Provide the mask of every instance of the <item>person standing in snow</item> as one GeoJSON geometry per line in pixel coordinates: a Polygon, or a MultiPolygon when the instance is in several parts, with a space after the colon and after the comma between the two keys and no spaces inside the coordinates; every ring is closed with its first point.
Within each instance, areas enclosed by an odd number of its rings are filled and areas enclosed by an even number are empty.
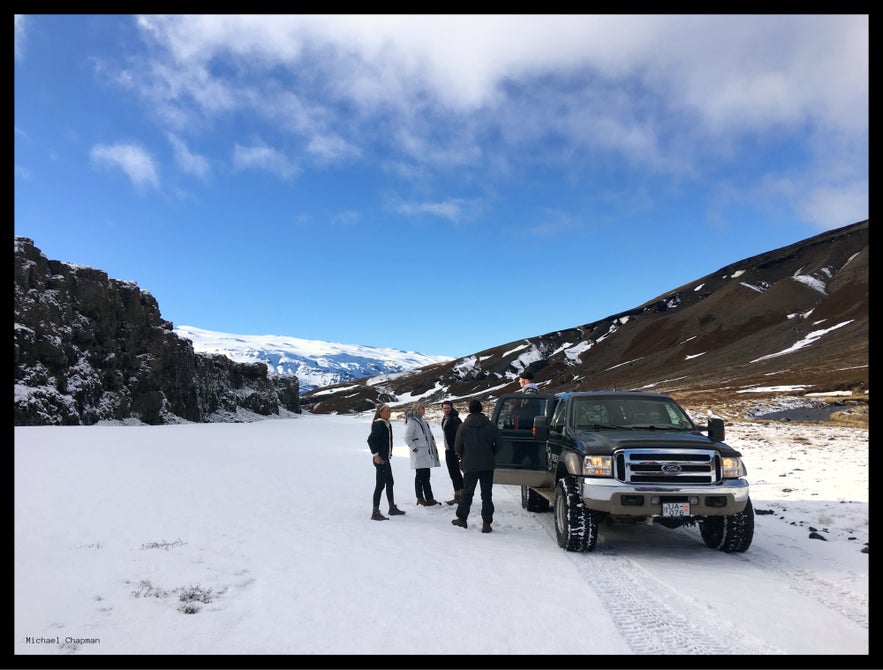
{"type": "Polygon", "coordinates": [[[442,402],[443,417],[441,423],[444,438],[445,460],[454,491],[454,498],[445,502],[449,505],[458,504],[461,498],[463,486],[463,477],[459,465],[459,461],[454,450],[454,443],[457,430],[462,421],[459,416],[451,401],[442,402]]]}
{"type": "Polygon", "coordinates": [[[386,489],[386,494],[389,505],[389,515],[405,515],[404,511],[398,509],[394,501],[394,494],[393,490],[394,482],[390,459],[392,454],[393,435],[390,422],[391,408],[386,404],[381,404],[376,410],[372,423],[371,430],[367,440],[370,449],[373,455],[373,463],[375,468],[376,482],[373,498],[373,507],[372,520],[389,520],[380,511],[379,507],[382,490],[386,489]]]}
{"type": "Polygon", "coordinates": [[[483,522],[481,532],[488,533],[492,531],[494,508],[492,493],[495,458],[501,443],[499,429],[482,412],[482,403],[474,398],[469,405],[469,414],[458,429],[455,440],[454,447],[464,474],[464,486],[461,498],[456,511],[456,516],[451,523],[465,529],[476,486],[480,485],[482,506],[481,515],[483,522]]]}
{"type": "Polygon", "coordinates": [[[412,410],[406,412],[405,420],[406,424],[405,441],[410,449],[410,460],[411,468],[415,470],[415,488],[418,505],[431,506],[441,504],[434,499],[430,482],[431,467],[440,467],[439,455],[431,428],[424,418],[426,407],[424,402],[417,402],[412,410]]]}
{"type": "Polygon", "coordinates": [[[520,387],[520,391],[524,393],[537,393],[539,389],[538,385],[534,381],[534,375],[528,371],[524,371],[519,376],[518,380],[520,387]]]}

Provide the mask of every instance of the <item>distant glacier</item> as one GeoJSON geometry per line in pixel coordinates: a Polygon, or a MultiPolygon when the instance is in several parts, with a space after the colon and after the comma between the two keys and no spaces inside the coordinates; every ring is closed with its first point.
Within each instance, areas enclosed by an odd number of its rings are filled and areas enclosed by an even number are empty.
{"type": "Polygon", "coordinates": [[[298,376],[301,394],[316,388],[370,376],[411,371],[430,364],[452,361],[451,357],[430,355],[393,349],[304,339],[277,335],[240,335],[206,330],[191,326],[180,326],[173,329],[176,334],[191,341],[196,352],[224,355],[234,361],[246,363],[262,362],[267,364],[269,374],[298,376]]]}

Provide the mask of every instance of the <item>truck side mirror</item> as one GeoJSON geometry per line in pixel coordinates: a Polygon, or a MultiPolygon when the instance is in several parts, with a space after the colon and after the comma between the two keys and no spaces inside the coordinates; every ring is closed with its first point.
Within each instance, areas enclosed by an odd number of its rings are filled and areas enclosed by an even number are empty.
{"type": "Polygon", "coordinates": [[[708,435],[711,440],[715,442],[720,442],[724,440],[725,432],[724,421],[719,418],[708,418],[708,435]]]}

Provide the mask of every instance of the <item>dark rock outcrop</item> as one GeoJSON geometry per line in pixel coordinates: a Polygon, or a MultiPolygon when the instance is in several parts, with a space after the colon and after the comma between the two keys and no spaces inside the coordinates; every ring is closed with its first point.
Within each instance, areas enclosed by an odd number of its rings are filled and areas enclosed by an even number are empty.
{"type": "Polygon", "coordinates": [[[148,424],[237,420],[250,414],[262,416],[278,415],[281,410],[300,413],[298,378],[268,375],[267,365],[236,363],[226,357],[196,354],[190,341],[176,336],[171,322],[162,319],[157,301],[134,283],[111,279],[101,270],[47,259],[29,238],[14,237],[14,425],[90,425],[102,420],[137,419],[148,424]]]}

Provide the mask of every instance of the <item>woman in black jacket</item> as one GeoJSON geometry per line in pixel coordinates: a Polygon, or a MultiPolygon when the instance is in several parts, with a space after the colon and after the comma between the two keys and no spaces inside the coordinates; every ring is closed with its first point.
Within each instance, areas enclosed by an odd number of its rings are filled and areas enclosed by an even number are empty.
{"type": "Polygon", "coordinates": [[[372,423],[371,431],[367,440],[370,449],[373,455],[373,461],[375,469],[376,483],[373,495],[373,507],[372,520],[389,520],[380,511],[379,507],[382,490],[386,487],[386,494],[389,505],[389,515],[402,515],[406,513],[398,509],[394,501],[394,495],[393,488],[394,482],[390,459],[392,454],[393,436],[390,422],[391,410],[388,405],[382,404],[377,408],[372,423]]]}

